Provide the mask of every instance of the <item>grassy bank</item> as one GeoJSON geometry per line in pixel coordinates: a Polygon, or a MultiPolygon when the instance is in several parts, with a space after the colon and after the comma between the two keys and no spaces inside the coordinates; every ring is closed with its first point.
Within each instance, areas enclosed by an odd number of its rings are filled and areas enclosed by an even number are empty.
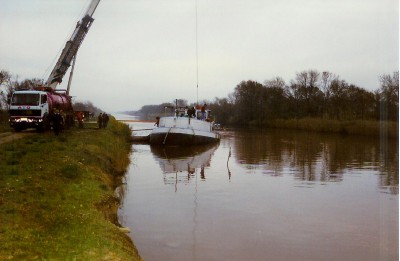
{"type": "Polygon", "coordinates": [[[138,253],[129,237],[118,228],[116,212],[120,201],[115,194],[115,188],[121,181],[129,162],[130,146],[128,142],[130,135],[129,127],[112,119],[108,128],[99,130],[94,127],[82,129],[71,129],[62,133],[57,137],[51,132],[35,134],[7,144],[0,145],[0,260],[24,260],[28,259],[51,260],[140,260],[138,253]]]}
{"type": "Polygon", "coordinates": [[[398,137],[398,122],[393,122],[387,121],[387,122],[359,120],[349,121],[328,120],[317,118],[304,118],[301,119],[276,120],[272,122],[268,123],[268,127],[286,129],[292,129],[312,131],[317,132],[334,133],[338,133],[354,135],[358,135],[369,136],[379,138],[383,131],[385,131],[385,137],[396,138],[398,137]]]}

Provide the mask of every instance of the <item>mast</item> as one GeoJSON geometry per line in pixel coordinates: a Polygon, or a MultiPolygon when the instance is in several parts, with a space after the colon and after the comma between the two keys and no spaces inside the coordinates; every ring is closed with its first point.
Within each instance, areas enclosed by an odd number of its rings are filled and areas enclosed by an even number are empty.
{"type": "Polygon", "coordinates": [[[199,74],[198,57],[198,15],[197,0],[195,0],[195,23],[196,41],[196,89],[197,95],[196,100],[197,98],[196,105],[198,105],[198,92],[199,74]]]}

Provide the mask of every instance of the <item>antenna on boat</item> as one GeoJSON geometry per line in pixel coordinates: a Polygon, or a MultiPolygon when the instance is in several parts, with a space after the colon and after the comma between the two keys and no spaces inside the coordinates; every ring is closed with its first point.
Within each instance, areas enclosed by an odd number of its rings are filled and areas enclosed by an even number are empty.
{"type": "Polygon", "coordinates": [[[198,21],[197,10],[198,12],[197,5],[197,0],[195,0],[195,23],[196,41],[196,78],[197,96],[197,106],[198,104],[198,88],[199,76],[198,55],[198,21]]]}

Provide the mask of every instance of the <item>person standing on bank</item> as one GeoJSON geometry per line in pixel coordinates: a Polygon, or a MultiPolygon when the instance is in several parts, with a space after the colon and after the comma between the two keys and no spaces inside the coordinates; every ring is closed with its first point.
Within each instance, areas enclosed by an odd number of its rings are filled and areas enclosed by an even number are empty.
{"type": "Polygon", "coordinates": [[[103,125],[103,113],[100,113],[97,120],[98,125],[99,129],[101,129],[103,125]]]}
{"type": "Polygon", "coordinates": [[[103,124],[102,122],[103,128],[106,128],[109,120],[109,117],[107,113],[103,113],[102,120],[103,124]]]}
{"type": "Polygon", "coordinates": [[[77,111],[76,117],[78,122],[78,126],[79,128],[83,128],[83,114],[80,110],[78,113],[77,111]]]}
{"type": "Polygon", "coordinates": [[[56,136],[58,136],[60,131],[62,127],[63,118],[62,117],[58,110],[55,110],[55,111],[52,116],[53,130],[56,136]]]}

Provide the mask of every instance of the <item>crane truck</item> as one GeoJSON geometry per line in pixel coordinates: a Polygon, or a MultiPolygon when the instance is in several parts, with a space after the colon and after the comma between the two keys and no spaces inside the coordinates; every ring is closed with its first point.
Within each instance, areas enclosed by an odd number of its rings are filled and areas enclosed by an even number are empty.
{"type": "Polygon", "coordinates": [[[50,120],[53,113],[57,110],[62,112],[66,126],[72,125],[74,120],[74,114],[71,99],[69,92],[72,75],[77,52],[94,20],[92,16],[98,5],[101,0],[92,0],[82,19],[78,22],[72,35],[65,45],[58,60],[44,86],[40,86],[27,90],[17,90],[12,93],[9,105],[9,121],[10,125],[16,131],[20,131],[29,128],[35,128],[38,130],[44,130],[50,128],[50,120]],[[67,90],[56,89],[61,82],[64,76],[72,63],[72,67],[67,90]]]}

